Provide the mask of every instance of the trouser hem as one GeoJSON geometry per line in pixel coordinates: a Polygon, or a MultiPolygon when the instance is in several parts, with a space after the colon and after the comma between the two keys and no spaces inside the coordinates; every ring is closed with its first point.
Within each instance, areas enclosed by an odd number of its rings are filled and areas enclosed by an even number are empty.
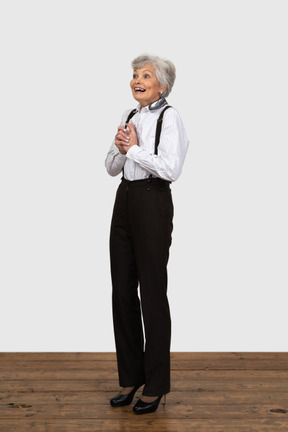
{"type": "Polygon", "coordinates": [[[146,391],[144,387],[144,389],[142,393],[143,396],[156,397],[162,396],[162,395],[170,393],[170,389],[163,390],[163,389],[158,390],[146,391]]]}

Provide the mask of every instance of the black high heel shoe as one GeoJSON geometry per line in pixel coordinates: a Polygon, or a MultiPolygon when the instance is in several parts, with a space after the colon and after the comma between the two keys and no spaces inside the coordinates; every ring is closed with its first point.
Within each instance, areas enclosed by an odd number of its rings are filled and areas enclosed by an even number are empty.
{"type": "MultiPolygon", "coordinates": [[[[154,401],[149,403],[145,402],[144,402],[140,399],[137,401],[133,408],[133,412],[136,414],[143,414],[152,413],[156,411],[159,405],[161,399],[163,395],[162,395],[159,397],[154,401]]],[[[164,400],[163,405],[165,405],[166,401],[166,393],[164,396],[164,400]]]]}
{"type": "Polygon", "coordinates": [[[118,407],[130,405],[136,392],[143,384],[140,385],[136,386],[135,386],[133,390],[129,393],[125,395],[124,395],[120,393],[118,394],[110,400],[110,403],[112,407],[118,407]]]}

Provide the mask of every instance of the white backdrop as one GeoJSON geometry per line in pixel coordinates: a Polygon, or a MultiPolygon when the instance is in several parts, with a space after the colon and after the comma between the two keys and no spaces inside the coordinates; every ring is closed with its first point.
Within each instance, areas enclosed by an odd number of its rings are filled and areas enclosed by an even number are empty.
{"type": "Polygon", "coordinates": [[[160,1],[131,2],[65,1],[6,1],[0,2],[1,86],[0,224],[1,282],[0,351],[115,351],[112,325],[108,241],[110,220],[115,192],[121,178],[109,177],[103,164],[123,112],[137,105],[130,93],[131,59],[145,52],[166,57],[176,63],[177,79],[169,101],[180,113],[190,140],[190,146],[182,176],[173,186],[175,210],[175,224],[169,269],[169,295],[173,324],[172,351],[287,351],[287,246],[288,242],[287,169],[288,70],[287,57],[287,2],[278,0],[160,1]]]}

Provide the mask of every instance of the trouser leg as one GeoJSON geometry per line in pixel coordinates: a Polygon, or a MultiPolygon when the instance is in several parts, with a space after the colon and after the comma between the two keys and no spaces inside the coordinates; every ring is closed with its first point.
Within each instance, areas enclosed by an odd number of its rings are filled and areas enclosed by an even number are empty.
{"type": "Polygon", "coordinates": [[[123,187],[119,187],[116,198],[111,225],[110,240],[110,252],[112,284],[112,302],[113,320],[119,378],[119,384],[123,387],[128,387],[143,383],[145,380],[143,362],[143,354],[144,342],[142,326],[140,301],[138,295],[138,275],[132,239],[128,221],[126,195],[125,191],[123,187]]]}
{"type": "Polygon", "coordinates": [[[135,248],[135,253],[140,284],[142,309],[145,332],[145,346],[144,363],[146,384],[142,393],[147,396],[156,396],[170,392],[170,355],[171,323],[169,305],[167,295],[167,266],[171,241],[173,210],[171,191],[167,184],[163,187],[157,183],[151,183],[148,188],[131,189],[129,214],[135,248]]]}

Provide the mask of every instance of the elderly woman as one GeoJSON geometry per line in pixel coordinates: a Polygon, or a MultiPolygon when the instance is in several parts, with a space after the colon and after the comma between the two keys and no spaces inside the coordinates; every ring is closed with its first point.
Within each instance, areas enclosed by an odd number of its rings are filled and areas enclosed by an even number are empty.
{"type": "Polygon", "coordinates": [[[144,384],[142,395],[133,408],[134,413],[141,414],[155,412],[162,397],[170,391],[170,353],[171,323],[167,291],[167,266],[171,241],[173,213],[173,205],[170,186],[180,175],[188,147],[188,140],[178,112],[167,104],[165,97],[171,92],[175,79],[175,66],[169,61],[155,56],[141,55],[132,62],[133,77],[130,83],[132,94],[138,103],[137,109],[125,112],[105,162],[108,173],[113,176],[123,173],[121,182],[117,191],[111,224],[110,247],[113,317],[119,379],[120,386],[124,389],[109,401],[114,408],[131,404],[136,391],[144,384]],[[141,303],[137,293],[139,284],[141,303]],[[144,326],[144,335],[142,325],[142,317],[144,326]]]}

